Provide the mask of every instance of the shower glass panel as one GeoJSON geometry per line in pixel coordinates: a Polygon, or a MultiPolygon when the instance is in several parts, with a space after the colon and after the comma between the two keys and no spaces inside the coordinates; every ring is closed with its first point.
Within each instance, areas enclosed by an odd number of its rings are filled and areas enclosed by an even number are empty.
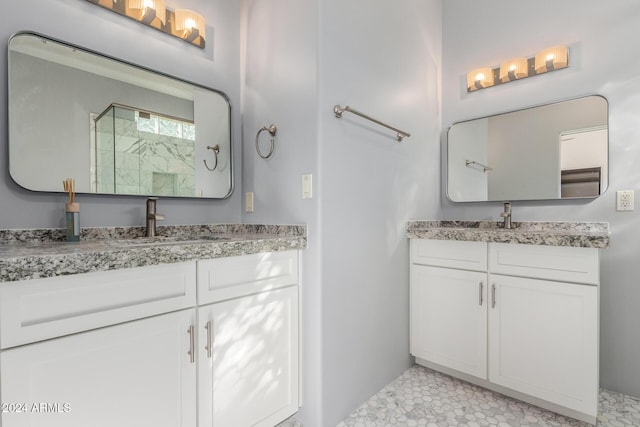
{"type": "Polygon", "coordinates": [[[95,190],[99,192],[139,195],[184,196],[196,196],[195,181],[195,127],[192,121],[184,119],[166,116],[122,105],[112,104],[95,119],[95,190]]]}
{"type": "Polygon", "coordinates": [[[94,162],[94,173],[92,177],[93,192],[113,193],[115,188],[114,138],[115,133],[113,116],[114,112],[114,108],[108,108],[99,119],[95,120],[95,116],[91,118],[95,121],[95,150],[91,152],[95,157],[94,162]]]}

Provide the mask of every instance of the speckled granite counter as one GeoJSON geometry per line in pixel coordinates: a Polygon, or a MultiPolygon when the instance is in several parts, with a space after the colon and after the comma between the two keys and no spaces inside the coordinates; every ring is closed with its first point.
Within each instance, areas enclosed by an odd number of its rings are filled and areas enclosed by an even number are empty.
{"type": "Polygon", "coordinates": [[[139,227],[91,228],[83,229],[80,242],[72,243],[64,242],[64,229],[0,230],[0,282],[8,282],[98,271],[102,271],[202,259],[305,248],[307,243],[306,226],[270,225],[237,225],[162,226],[157,228],[159,239],[144,240],[144,229],[139,227]]]}
{"type": "Polygon", "coordinates": [[[409,221],[407,228],[408,238],[417,238],[441,240],[479,241],[558,246],[605,248],[609,246],[609,223],[597,222],[512,222],[512,229],[501,229],[501,223],[485,221],[409,221]]]}

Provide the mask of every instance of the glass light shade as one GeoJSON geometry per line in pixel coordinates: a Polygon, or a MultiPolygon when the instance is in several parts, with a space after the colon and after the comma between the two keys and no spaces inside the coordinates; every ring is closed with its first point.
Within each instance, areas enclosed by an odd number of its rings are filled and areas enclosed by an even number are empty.
{"type": "Polygon", "coordinates": [[[522,57],[518,57],[505,62],[500,65],[499,78],[502,83],[517,79],[523,78],[528,76],[528,62],[526,58],[522,57]]]}
{"type": "Polygon", "coordinates": [[[205,28],[206,24],[204,18],[199,14],[190,10],[186,9],[175,9],[175,30],[182,33],[189,32],[193,29],[197,29],[201,38],[205,40],[205,28]]]}
{"type": "Polygon", "coordinates": [[[166,8],[165,0],[86,0],[91,3],[107,9],[120,15],[128,17],[148,26],[156,29],[164,33],[181,39],[201,48],[205,48],[205,40],[206,24],[204,18],[199,14],[189,10],[181,9],[175,12],[166,8]]]}
{"type": "Polygon", "coordinates": [[[156,18],[160,20],[164,25],[166,21],[166,6],[164,0],[127,0],[127,10],[138,10],[139,16],[138,20],[143,20],[144,14],[145,9],[149,8],[155,10],[156,14],[156,18]]]}
{"type": "Polygon", "coordinates": [[[484,68],[479,68],[472,71],[467,74],[467,85],[468,91],[473,91],[478,89],[483,88],[489,87],[494,85],[493,72],[491,68],[486,67],[484,68]]]}
{"type": "Polygon", "coordinates": [[[537,74],[549,71],[567,67],[568,65],[568,47],[560,45],[549,48],[536,53],[535,58],[535,70],[537,74]]]}

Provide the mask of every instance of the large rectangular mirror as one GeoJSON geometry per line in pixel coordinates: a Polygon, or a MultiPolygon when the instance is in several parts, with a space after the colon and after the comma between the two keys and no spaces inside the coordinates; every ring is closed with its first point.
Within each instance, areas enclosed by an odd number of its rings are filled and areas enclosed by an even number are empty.
{"type": "Polygon", "coordinates": [[[595,198],[604,192],[608,185],[608,104],[606,98],[599,96],[589,96],[521,110],[457,123],[449,128],[447,142],[447,194],[450,201],[458,202],[540,200],[575,198],[595,198]]]}
{"type": "Polygon", "coordinates": [[[77,193],[87,193],[185,197],[226,198],[232,192],[231,115],[228,98],[222,92],[162,74],[34,33],[20,33],[10,38],[8,49],[9,168],[11,177],[22,187],[36,191],[61,192],[64,178],[75,178],[77,193]]]}

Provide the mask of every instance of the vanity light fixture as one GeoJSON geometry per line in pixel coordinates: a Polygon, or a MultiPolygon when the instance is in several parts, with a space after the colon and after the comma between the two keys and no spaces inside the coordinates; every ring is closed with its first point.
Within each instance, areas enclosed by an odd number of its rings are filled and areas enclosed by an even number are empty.
{"type": "Polygon", "coordinates": [[[190,10],[184,9],[176,9],[175,14],[175,34],[180,37],[192,43],[199,38],[202,38],[203,44],[205,39],[205,19],[199,14],[190,10]]]}
{"type": "Polygon", "coordinates": [[[86,0],[91,3],[95,4],[119,14],[130,18],[163,32],[184,40],[192,44],[201,48],[205,48],[206,28],[206,23],[204,18],[199,14],[187,9],[178,9],[174,11],[166,8],[165,0],[86,0]]]}
{"type": "Polygon", "coordinates": [[[499,78],[501,83],[506,83],[506,82],[522,78],[528,76],[528,62],[526,58],[522,57],[519,57],[503,63],[500,65],[499,78]]]}
{"type": "Polygon", "coordinates": [[[488,67],[475,69],[467,74],[467,91],[470,92],[520,79],[521,79],[568,67],[568,47],[560,45],[543,50],[528,58],[522,57],[515,58],[501,63],[499,67],[491,68],[488,67]]]}
{"type": "Polygon", "coordinates": [[[493,86],[494,82],[494,77],[492,68],[485,67],[476,69],[468,73],[467,78],[467,86],[469,91],[472,91],[488,87],[493,86]]]}
{"type": "Polygon", "coordinates": [[[94,3],[97,4],[103,7],[111,9],[114,5],[114,0],[91,0],[93,4],[94,3]]]}
{"type": "Polygon", "coordinates": [[[126,15],[136,20],[153,27],[159,29],[166,23],[166,6],[164,0],[126,0],[126,15]]]}
{"type": "Polygon", "coordinates": [[[568,67],[568,48],[565,46],[555,46],[539,52],[535,54],[535,72],[538,74],[563,68],[568,67]]]}

